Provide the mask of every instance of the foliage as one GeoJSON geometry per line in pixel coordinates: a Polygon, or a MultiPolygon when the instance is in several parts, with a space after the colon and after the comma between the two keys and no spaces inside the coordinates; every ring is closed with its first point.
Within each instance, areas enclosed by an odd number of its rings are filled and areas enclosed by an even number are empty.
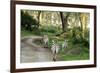
{"type": "Polygon", "coordinates": [[[36,20],[31,17],[33,16],[30,16],[27,12],[21,11],[21,28],[27,30],[32,31],[34,29],[38,29],[38,25],[39,25],[37,21],[36,20]]]}
{"type": "Polygon", "coordinates": [[[70,41],[68,45],[69,47],[68,48],[61,50],[59,54],[58,55],[58,60],[82,60],[89,59],[89,49],[84,46],[83,46],[80,44],[73,45],[70,41]]]}
{"type": "Polygon", "coordinates": [[[81,32],[82,34],[80,27],[74,27],[72,30],[72,35],[71,40],[73,43],[74,44],[80,44],[81,42],[82,45],[87,47],[88,49],[89,47],[89,33],[87,29],[86,35],[87,36],[83,37],[82,36],[81,32]]]}
{"type": "Polygon", "coordinates": [[[48,26],[44,25],[46,26],[41,26],[40,31],[44,36],[44,34],[47,35],[55,36],[56,34],[61,32],[61,29],[58,27],[48,25],[50,26],[48,26]]]}
{"type": "MultiPolygon", "coordinates": [[[[64,12],[54,12],[54,15],[53,12],[49,12],[49,13],[45,11],[41,11],[41,13],[38,18],[40,18],[40,23],[35,19],[31,16],[33,15],[29,15],[28,12],[21,11],[21,34],[22,38],[24,36],[28,36],[32,35],[33,36],[37,36],[37,35],[42,37],[43,35],[47,35],[49,39],[48,44],[48,48],[50,49],[52,45],[52,40],[54,40],[58,45],[59,43],[60,49],[60,53],[59,51],[58,56],[59,60],[80,60],[89,59],[89,28],[87,28],[87,24],[83,24],[83,23],[84,18],[83,20],[84,16],[85,18],[86,19],[86,15],[82,13],[81,12],[82,16],[81,18],[79,13],[68,12],[62,13],[64,12]],[[63,48],[61,47],[64,41],[64,40],[68,40],[67,43],[68,43],[68,47],[67,48],[63,48]],[[69,21],[70,21],[70,25],[69,26],[69,21]],[[70,28],[67,27],[70,26],[70,28]],[[80,16],[80,21],[79,19],[80,16]],[[85,28],[82,27],[84,26],[85,28]],[[58,19],[59,17],[59,21],[58,19]],[[70,20],[69,19],[70,17],[70,20]]],[[[38,40],[35,40],[35,43],[39,45],[44,46],[43,41],[42,43],[40,39],[36,39],[38,40]]],[[[87,19],[84,23],[87,23],[88,20],[87,19]]]]}
{"type": "Polygon", "coordinates": [[[25,30],[21,30],[21,37],[25,36],[29,36],[38,35],[40,36],[42,34],[38,31],[40,30],[35,30],[35,32],[33,31],[29,32],[31,31],[25,30]]]}

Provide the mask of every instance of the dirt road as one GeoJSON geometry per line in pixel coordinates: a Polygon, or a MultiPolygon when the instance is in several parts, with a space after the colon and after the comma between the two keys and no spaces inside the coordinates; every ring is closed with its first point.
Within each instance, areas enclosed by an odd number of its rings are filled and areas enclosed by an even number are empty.
{"type": "Polygon", "coordinates": [[[37,36],[27,36],[29,37],[25,37],[21,38],[21,63],[25,63],[38,62],[45,62],[52,61],[52,54],[50,49],[41,47],[42,46],[36,45],[37,44],[33,43],[33,40],[38,38],[41,39],[41,37],[37,36]]]}

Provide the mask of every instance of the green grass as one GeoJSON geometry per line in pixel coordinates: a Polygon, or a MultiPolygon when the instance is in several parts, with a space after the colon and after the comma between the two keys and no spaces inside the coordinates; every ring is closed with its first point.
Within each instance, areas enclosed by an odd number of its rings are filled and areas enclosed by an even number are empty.
{"type": "Polygon", "coordinates": [[[33,31],[29,31],[22,28],[21,32],[21,36],[25,36],[34,35],[43,35],[54,36],[59,33],[63,31],[60,30],[62,29],[57,27],[51,26],[41,26],[40,28],[35,30],[34,28],[33,31]]]}
{"type": "Polygon", "coordinates": [[[38,30],[29,31],[25,30],[21,30],[21,34],[22,38],[24,36],[29,36],[36,35],[41,36],[41,32],[38,30]]]}
{"type": "MultiPolygon", "coordinates": [[[[44,35],[48,35],[49,38],[48,47],[50,49],[52,44],[52,40],[55,40],[58,45],[59,43],[60,47],[61,45],[64,41],[65,39],[69,40],[68,43],[68,48],[67,48],[63,50],[61,50],[63,48],[60,48],[60,51],[58,54],[60,60],[64,61],[69,60],[85,60],[89,59],[89,51],[88,47],[85,46],[81,43],[79,43],[73,44],[73,41],[71,40],[75,40],[71,38],[64,34],[62,37],[62,35],[57,37],[56,34],[58,34],[62,32],[61,29],[56,28],[58,27],[48,26],[50,27],[44,26],[40,26],[42,27],[38,30],[34,30],[32,31],[22,30],[21,33],[22,38],[24,36],[31,36],[36,35],[40,36],[44,35]],[[74,50],[75,53],[70,53],[72,54],[69,53],[68,55],[68,51],[72,51],[70,50],[74,50]],[[63,37],[63,36],[67,36],[68,37],[63,37]],[[79,51],[79,53],[76,52],[79,51]],[[81,52],[80,50],[81,48],[81,52]]],[[[40,42],[38,43],[37,41],[37,44],[42,44],[40,42]]],[[[75,42],[77,42],[76,40],[75,42]]]]}
{"type": "Polygon", "coordinates": [[[29,36],[34,35],[33,32],[28,31],[26,30],[22,30],[21,33],[22,38],[24,36],[29,36]]]}
{"type": "Polygon", "coordinates": [[[63,56],[63,60],[66,60],[64,61],[69,60],[85,60],[89,59],[89,54],[85,53],[78,55],[67,55],[63,56]]]}
{"type": "Polygon", "coordinates": [[[41,26],[40,30],[43,35],[45,34],[46,35],[50,36],[54,36],[59,33],[62,32],[61,28],[53,26],[49,26],[51,25],[47,26],[41,26]]]}
{"type": "Polygon", "coordinates": [[[67,48],[62,51],[60,51],[58,55],[61,59],[61,60],[65,61],[74,60],[88,60],[89,58],[89,49],[83,46],[79,46],[80,44],[75,45],[71,44],[70,44],[68,48],[67,48]],[[73,50],[75,50],[73,52],[75,53],[67,53],[72,50],[73,50]],[[79,48],[80,51],[79,52],[78,49],[76,48],[79,48]],[[78,52],[77,54],[77,50],[78,51],[78,52]],[[80,50],[80,48],[81,48],[81,49],[80,50]]]}

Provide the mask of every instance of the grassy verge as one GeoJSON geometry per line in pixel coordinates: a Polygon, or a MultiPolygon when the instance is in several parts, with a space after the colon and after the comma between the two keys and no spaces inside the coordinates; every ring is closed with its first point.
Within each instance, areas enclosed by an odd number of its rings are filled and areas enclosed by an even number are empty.
{"type": "Polygon", "coordinates": [[[65,49],[60,51],[58,55],[59,59],[60,60],[64,61],[75,60],[88,60],[89,58],[89,49],[83,46],[79,46],[80,44],[75,45],[71,44],[69,44],[69,47],[65,49]]]}
{"type": "MultiPolygon", "coordinates": [[[[67,34],[62,34],[59,36],[57,36],[55,35],[62,32],[61,29],[60,29],[56,27],[51,26],[47,27],[48,26],[42,26],[39,30],[34,30],[32,31],[22,30],[21,33],[22,38],[24,36],[31,36],[36,35],[40,36],[44,35],[48,35],[49,40],[48,44],[48,48],[50,49],[52,45],[52,40],[55,40],[57,44],[59,44],[61,46],[65,39],[68,40],[69,40],[68,43],[68,47],[64,49],[62,48],[60,48],[60,50],[58,54],[59,61],[60,60],[64,61],[69,60],[84,60],[89,59],[89,49],[85,46],[82,45],[82,43],[77,43],[79,44],[76,43],[77,41],[74,42],[77,44],[73,44],[72,42],[73,38],[72,40],[69,35],[69,38],[67,33],[69,32],[65,33],[67,34]]],[[[41,43],[40,41],[36,41],[36,43],[42,46],[43,46],[43,42],[41,43]]]]}

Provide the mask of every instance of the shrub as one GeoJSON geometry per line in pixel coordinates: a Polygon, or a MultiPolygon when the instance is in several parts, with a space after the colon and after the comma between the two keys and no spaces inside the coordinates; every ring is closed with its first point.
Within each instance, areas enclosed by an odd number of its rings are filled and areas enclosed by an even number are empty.
{"type": "Polygon", "coordinates": [[[31,16],[26,12],[21,11],[21,24],[22,28],[21,26],[22,30],[24,28],[26,30],[32,31],[33,29],[37,29],[39,24],[37,23],[39,22],[32,18],[34,17],[31,16]]]}

